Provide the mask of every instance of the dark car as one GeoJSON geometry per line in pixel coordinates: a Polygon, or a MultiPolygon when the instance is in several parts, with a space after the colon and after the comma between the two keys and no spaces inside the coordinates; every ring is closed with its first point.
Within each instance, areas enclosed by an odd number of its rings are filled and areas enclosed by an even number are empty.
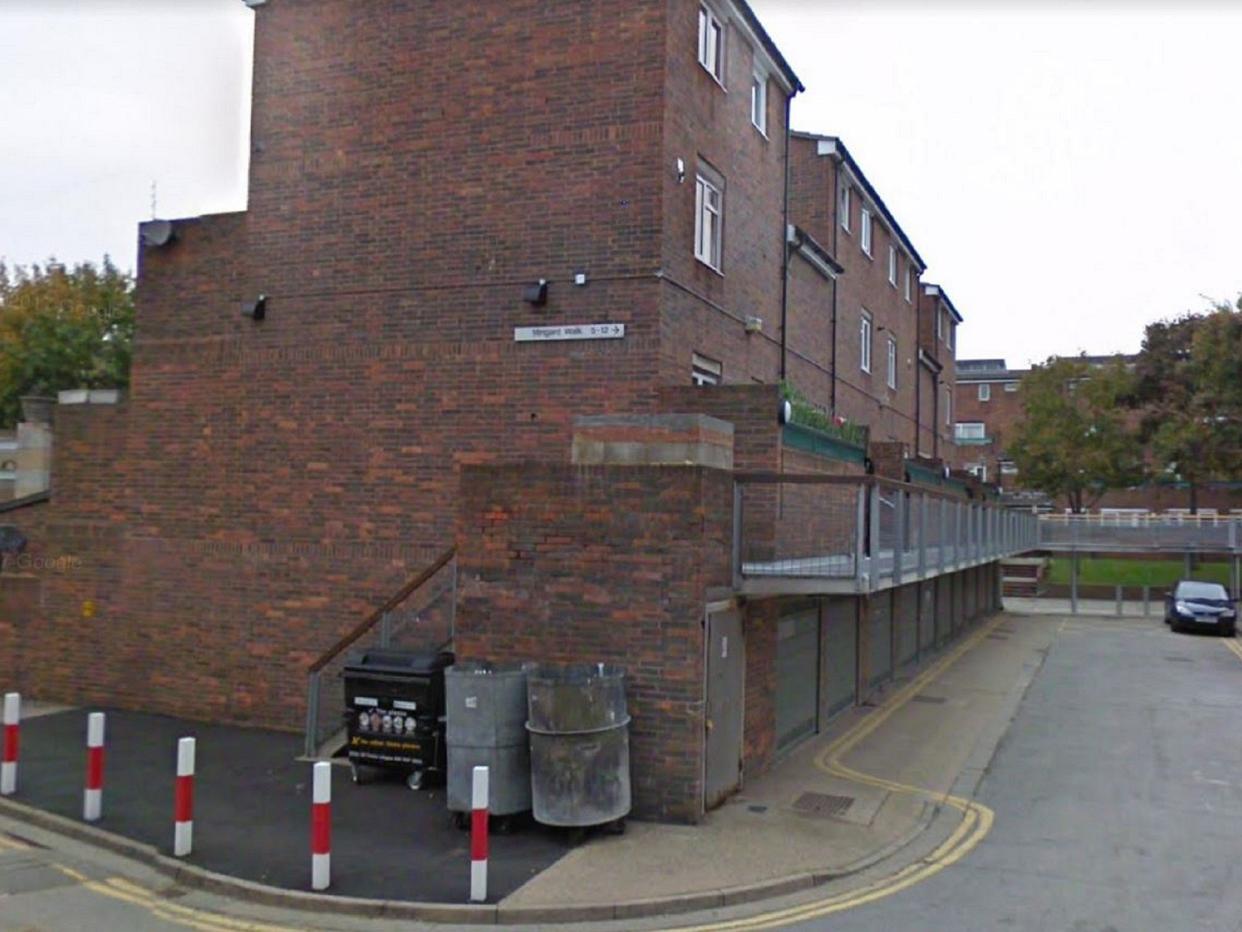
{"type": "Polygon", "coordinates": [[[1165,596],[1165,622],[1174,629],[1214,627],[1220,634],[1231,637],[1235,635],[1237,615],[1235,605],[1224,586],[1218,583],[1187,580],[1182,580],[1165,596]]]}

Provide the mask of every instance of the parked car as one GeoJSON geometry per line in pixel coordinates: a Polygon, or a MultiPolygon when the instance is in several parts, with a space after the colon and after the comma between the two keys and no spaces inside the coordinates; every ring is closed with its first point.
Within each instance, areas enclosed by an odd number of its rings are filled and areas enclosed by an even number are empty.
{"type": "Polygon", "coordinates": [[[1188,580],[1182,580],[1165,596],[1165,621],[1174,630],[1212,626],[1222,635],[1232,637],[1236,632],[1237,610],[1225,587],[1219,583],[1188,580]]]}

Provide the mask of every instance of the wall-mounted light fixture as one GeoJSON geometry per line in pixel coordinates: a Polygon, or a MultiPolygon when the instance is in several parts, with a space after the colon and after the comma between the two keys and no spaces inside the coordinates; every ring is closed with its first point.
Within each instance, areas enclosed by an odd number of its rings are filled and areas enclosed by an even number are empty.
{"type": "Polygon", "coordinates": [[[244,302],[242,306],[242,315],[255,321],[260,321],[264,320],[266,315],[267,295],[260,294],[256,300],[252,302],[244,302]]]}
{"type": "Polygon", "coordinates": [[[763,321],[761,317],[751,315],[747,315],[745,319],[745,333],[752,334],[762,332],[763,326],[763,321]]]}
{"type": "Polygon", "coordinates": [[[577,286],[585,286],[587,283],[587,274],[584,272],[576,272],[574,275],[574,284],[577,286]]]}
{"type": "Polygon", "coordinates": [[[684,183],[686,178],[686,168],[684,159],[678,157],[675,162],[675,171],[677,180],[679,184],[684,183]]]}
{"type": "Polygon", "coordinates": [[[527,303],[537,307],[541,307],[547,304],[548,288],[548,282],[544,279],[540,279],[537,283],[531,284],[524,287],[523,292],[523,300],[527,303]]]}
{"type": "Polygon", "coordinates": [[[793,410],[791,401],[787,399],[783,399],[778,410],[778,424],[785,425],[791,423],[793,415],[793,410]]]}

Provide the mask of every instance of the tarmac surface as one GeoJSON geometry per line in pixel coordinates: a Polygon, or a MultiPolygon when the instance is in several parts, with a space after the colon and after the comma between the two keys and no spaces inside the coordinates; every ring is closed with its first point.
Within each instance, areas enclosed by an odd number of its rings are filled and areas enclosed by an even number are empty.
{"type": "MultiPolygon", "coordinates": [[[[163,854],[171,854],[176,741],[181,737],[197,737],[194,850],[188,861],[206,869],[278,887],[309,890],[310,763],[297,761],[301,740],[288,733],[195,724],[164,716],[108,711],[103,816],[97,827],[158,847],[163,854]]],[[[333,893],[346,896],[465,903],[469,885],[469,833],[453,827],[442,787],[413,792],[399,779],[354,785],[347,765],[333,768],[333,893]]],[[[32,717],[22,725],[22,757],[18,801],[74,819],[81,818],[86,709],[32,717]]],[[[565,836],[532,825],[492,843],[489,884],[493,899],[510,893],[570,850],[565,836]]]]}
{"type": "Polygon", "coordinates": [[[1242,661],[1234,641],[1207,635],[1171,633],[1159,619],[1066,618],[978,790],[977,799],[996,813],[991,831],[967,857],[915,886],[875,902],[789,928],[850,930],[1104,930],[1240,932],[1242,923],[1242,661]]]}

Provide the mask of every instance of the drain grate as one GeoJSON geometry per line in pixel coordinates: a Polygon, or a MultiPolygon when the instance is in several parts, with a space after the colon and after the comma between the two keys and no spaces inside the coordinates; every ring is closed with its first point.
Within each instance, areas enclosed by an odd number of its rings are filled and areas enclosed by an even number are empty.
{"type": "Polygon", "coordinates": [[[855,801],[854,797],[826,794],[814,792],[805,792],[793,803],[793,809],[801,813],[821,817],[841,817],[847,812],[855,801]]]}
{"type": "Polygon", "coordinates": [[[914,702],[929,704],[943,704],[947,701],[945,697],[934,696],[923,694],[918,694],[913,697],[911,701],[914,702]]]}

